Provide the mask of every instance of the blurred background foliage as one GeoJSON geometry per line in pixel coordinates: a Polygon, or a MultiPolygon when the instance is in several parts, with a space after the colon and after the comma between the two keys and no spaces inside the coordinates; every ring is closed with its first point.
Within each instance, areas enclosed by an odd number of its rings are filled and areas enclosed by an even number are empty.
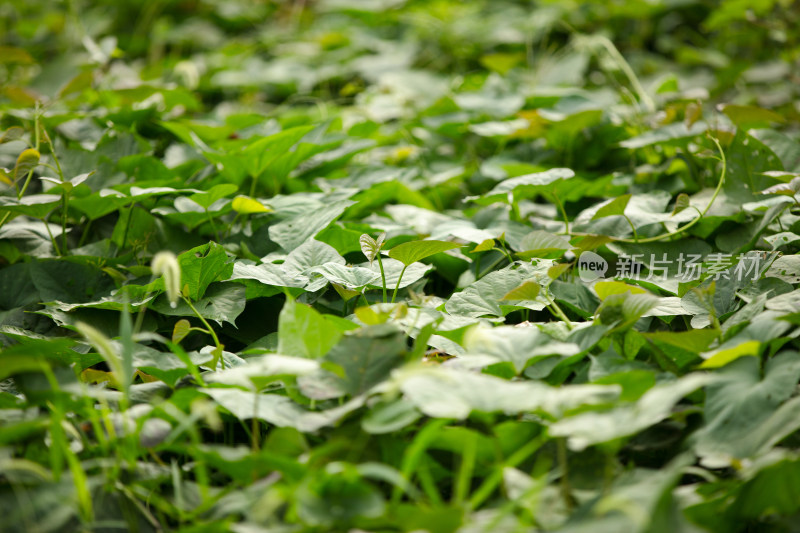
{"type": "MultiPolygon", "coordinates": [[[[44,221],[61,212],[61,251],[52,235],[0,238],[0,254],[7,287],[24,287],[0,309],[4,323],[49,336],[78,314],[113,337],[119,332],[121,302],[90,302],[121,280],[143,298],[150,256],[169,248],[192,264],[208,260],[216,292],[231,273],[219,267],[228,254],[266,264],[300,246],[291,225],[311,211],[323,212],[323,221],[308,217],[310,228],[343,263],[363,261],[359,235],[383,230],[399,240],[434,234],[459,236],[491,226],[519,252],[531,228],[560,232],[599,199],[659,192],[665,210],[669,196],[700,193],[718,180],[714,144],[700,135],[712,131],[729,153],[731,166],[719,208],[692,230],[727,253],[757,239],[778,212],[761,202],[746,214],[741,206],[780,179],[799,174],[800,4],[785,0],[522,1],[366,0],[227,1],[169,0],[16,0],[0,3],[0,130],[11,133],[0,148],[0,179],[4,212],[44,221]],[[498,182],[560,166],[571,167],[578,178],[557,183],[564,226],[550,196],[537,205],[527,200],[545,191],[532,191],[514,206],[502,205],[509,189],[492,194],[498,182]],[[291,192],[274,203],[277,216],[241,216],[224,197],[249,190],[249,201],[291,192]],[[41,164],[74,182],[37,180],[18,157],[29,145],[41,150],[41,164]],[[40,294],[17,282],[36,258],[65,257],[35,267],[47,290],[40,294]],[[78,282],[75,290],[61,286],[67,272],[78,282]],[[30,189],[14,189],[27,173],[30,189]],[[263,160],[266,145],[277,157],[263,160]]],[[[193,430],[190,456],[166,443],[163,450],[199,467],[211,463],[218,473],[210,483],[198,474],[199,495],[208,487],[228,489],[233,476],[241,488],[219,502],[210,521],[252,512],[257,522],[269,523],[276,508],[289,507],[282,519],[327,527],[353,516],[333,516],[323,502],[339,494],[362,502],[361,517],[374,518],[384,512],[376,491],[335,460],[379,459],[399,469],[401,457],[420,455],[407,433],[387,432],[380,448],[365,438],[358,421],[317,437],[271,428],[261,456],[215,454],[199,445],[217,423],[191,387],[178,387],[165,405],[176,425],[193,430]],[[269,472],[274,451],[288,479],[262,499],[263,486],[250,481],[269,472]],[[295,460],[319,443],[309,463],[295,460]]],[[[746,467],[747,486],[720,479],[685,497],[695,523],[726,532],[746,527],[743,519],[787,515],[787,530],[796,530],[797,488],[780,475],[798,470],[794,456],[772,467],[766,461],[746,467]],[[771,496],[787,494],[776,512],[771,496]]],[[[206,318],[227,322],[220,335],[229,349],[273,350],[283,289],[227,283],[229,309],[206,318]]],[[[671,513],[662,496],[678,481],[681,464],[667,465],[674,442],[643,433],[618,462],[663,467],[666,477],[623,485],[626,494],[653,494],[651,508],[671,513]]],[[[48,464],[54,449],[70,450],[61,426],[70,417],[47,407],[43,418],[4,432],[7,457],[21,450],[36,464],[48,464]],[[58,445],[47,448],[43,427],[54,427],[58,445]]],[[[146,501],[187,474],[176,460],[151,480],[146,467],[133,498],[121,482],[97,508],[113,510],[123,498],[146,501]]],[[[479,260],[470,279],[466,258],[440,256],[431,292],[443,295],[478,283],[479,260]]],[[[435,530],[454,530],[462,511],[402,504],[383,517],[387,524],[402,518],[410,531],[426,520],[452,521],[435,530]]],[[[75,486],[96,492],[129,472],[74,461],[75,486]]],[[[422,473],[462,499],[470,488],[471,468],[426,470],[422,473]]],[[[573,469],[605,491],[607,487],[611,453],[578,456],[597,467],[573,469]]],[[[148,456],[148,445],[86,447],[87,462],[115,452],[131,464],[148,456]]],[[[180,313],[163,304],[148,315],[144,328],[170,334],[180,313]]],[[[517,434],[535,444],[529,421],[503,420],[497,439],[516,445],[517,434]]],[[[570,293],[565,282],[560,299],[583,318],[591,316],[599,301],[570,293]]],[[[652,227],[653,204],[642,204],[609,235],[623,235],[634,222],[652,227]]],[[[443,451],[469,445],[474,459],[480,438],[460,438],[465,427],[445,428],[443,451]]],[[[58,531],[49,505],[73,491],[69,483],[36,503],[58,531]]],[[[249,427],[229,423],[225,443],[247,444],[249,427]]],[[[160,503],[168,522],[185,520],[179,494],[175,504],[160,503]]],[[[770,327],[756,335],[780,347],[787,340],[783,329],[770,327]]],[[[717,289],[722,313],[733,313],[734,287],[717,289]]],[[[329,301],[317,293],[319,309],[345,312],[344,295],[329,301]]],[[[744,383],[731,397],[761,378],[757,365],[741,368],[744,383]]],[[[640,367],[631,367],[633,388],[640,394],[656,380],[640,381],[640,367]]],[[[750,305],[744,318],[734,317],[733,335],[761,311],[750,305]]],[[[20,359],[45,348],[36,337],[17,351],[20,359]]],[[[93,402],[74,402],[83,419],[98,418],[93,402]]],[[[475,497],[477,509],[500,483],[499,476],[475,497]]],[[[593,515],[579,511],[580,530],[596,530],[593,515]]],[[[745,429],[753,419],[750,404],[732,426],[745,429]]],[[[799,223],[794,217],[782,238],[796,244],[799,223]]],[[[529,494],[530,487],[511,477],[509,494],[529,494]]],[[[494,247],[488,273],[509,253],[494,247]]],[[[436,420],[417,433],[426,439],[443,425],[436,420]]],[[[680,440],[695,427],[690,423],[669,431],[680,440]]],[[[589,364],[575,360],[576,374],[587,380],[589,364]]],[[[767,393],[759,413],[771,413],[776,404],[767,393]]],[[[16,507],[17,499],[5,498],[0,514],[16,507]]],[[[164,386],[171,389],[178,378],[165,370],[164,386]]],[[[633,531],[607,521],[605,532],[633,531]]],[[[403,410],[401,428],[418,420],[403,410]]],[[[209,340],[193,337],[191,348],[201,349],[209,340]]],[[[686,242],[674,240],[672,251],[683,254],[686,242]]],[[[26,410],[5,392],[6,406],[26,410]]],[[[543,510],[567,516],[544,499],[543,510]]],[[[571,365],[553,379],[559,383],[573,371],[571,365]]],[[[475,531],[493,530],[476,517],[475,531]]],[[[254,417],[244,410],[232,414],[242,421],[254,417]]],[[[474,423],[482,431],[489,425],[481,415],[474,423]]],[[[60,511],[63,523],[71,519],[74,510],[60,511]]],[[[296,291],[296,272],[285,277],[296,291]]],[[[80,504],[91,509],[88,490],[80,504]]]]}
{"type": "Polygon", "coordinates": [[[0,6],[0,35],[4,35],[0,71],[4,97],[19,102],[39,97],[52,98],[69,82],[117,87],[131,82],[134,73],[144,81],[166,81],[198,91],[204,102],[215,103],[237,98],[242,102],[278,104],[292,97],[348,98],[380,81],[381,75],[409,69],[462,75],[464,84],[476,83],[471,77],[491,71],[530,83],[559,86],[581,84],[589,88],[614,86],[622,73],[610,58],[596,52],[597,43],[584,37],[601,35],[610,39],[644,81],[672,80],[682,89],[705,89],[712,97],[724,99],[734,93],[737,100],[772,107],[787,106],[786,113],[798,113],[791,105],[797,94],[797,70],[792,68],[800,57],[799,3],[789,0],[693,1],[689,0],[551,1],[474,0],[470,2],[381,0],[260,1],[136,0],[126,2],[70,0],[57,2],[15,1],[0,6]]]}

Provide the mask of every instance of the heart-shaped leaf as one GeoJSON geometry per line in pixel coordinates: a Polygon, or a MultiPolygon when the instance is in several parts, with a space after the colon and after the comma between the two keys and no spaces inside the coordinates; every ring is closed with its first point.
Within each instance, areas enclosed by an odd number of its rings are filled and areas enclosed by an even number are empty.
{"type": "Polygon", "coordinates": [[[445,251],[460,247],[458,244],[446,241],[426,240],[420,240],[403,243],[393,248],[389,251],[389,257],[397,260],[408,266],[423,259],[445,251]]]}

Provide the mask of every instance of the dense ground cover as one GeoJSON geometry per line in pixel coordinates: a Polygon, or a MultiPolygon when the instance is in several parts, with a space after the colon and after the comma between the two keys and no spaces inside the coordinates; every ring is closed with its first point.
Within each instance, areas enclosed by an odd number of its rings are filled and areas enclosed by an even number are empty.
{"type": "Polygon", "coordinates": [[[439,0],[151,1],[16,2],[0,5],[0,434],[0,531],[524,531],[796,531],[800,509],[800,352],[800,275],[799,12],[790,1],[460,2],[439,0]]]}

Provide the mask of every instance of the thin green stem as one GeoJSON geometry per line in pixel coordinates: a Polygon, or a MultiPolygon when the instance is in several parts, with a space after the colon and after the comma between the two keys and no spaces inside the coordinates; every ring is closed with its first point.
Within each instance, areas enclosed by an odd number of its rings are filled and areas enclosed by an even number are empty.
{"type": "Polygon", "coordinates": [[[486,500],[490,497],[501,483],[503,478],[503,470],[507,467],[515,467],[539,450],[544,443],[548,440],[547,435],[543,433],[530,441],[512,454],[502,465],[498,465],[494,470],[473,493],[469,501],[469,505],[471,509],[476,509],[486,500]]]}
{"type": "Polygon", "coordinates": [[[50,148],[53,159],[56,165],[56,170],[58,174],[60,181],[62,182],[66,181],[64,177],[63,171],[58,158],[56,154],[54,146],[48,135],[47,140],[50,148]]]}
{"type": "Polygon", "coordinates": [[[254,390],[253,410],[254,414],[251,421],[251,449],[252,453],[256,454],[259,452],[260,428],[259,422],[257,417],[258,411],[259,397],[258,390],[254,390]]]}
{"type": "Polygon", "coordinates": [[[226,229],[223,235],[223,238],[227,238],[230,234],[240,215],[241,214],[237,212],[232,221],[228,224],[226,229]]]}
{"type": "Polygon", "coordinates": [[[79,248],[83,246],[89,234],[89,230],[93,221],[92,220],[91,218],[87,218],[87,222],[86,223],[83,227],[83,232],[77,246],[79,248]]]}
{"type": "Polygon", "coordinates": [[[619,67],[626,76],[637,94],[639,99],[650,113],[655,112],[656,108],[654,101],[650,97],[645,90],[630,65],[611,41],[604,36],[596,35],[594,37],[606,50],[615,61],[619,67]]]}
{"type": "Polygon", "coordinates": [[[67,246],[67,233],[66,228],[68,207],[69,201],[69,195],[65,190],[62,194],[62,214],[61,218],[62,236],[62,255],[66,255],[68,247],[67,246]]]}
{"type": "Polygon", "coordinates": [[[568,217],[563,204],[557,194],[553,191],[552,196],[563,218],[565,225],[565,234],[569,234],[570,228],[568,217]]]}
{"type": "MultiPolygon", "coordinates": [[[[719,181],[709,202],[699,216],[687,224],[673,231],[656,236],[637,240],[613,237],[614,241],[626,243],[641,244],[655,242],[683,233],[696,224],[704,217],[714,203],[722,189],[727,173],[727,161],[723,150],[719,142],[714,136],[710,138],[716,145],[719,151],[722,164],[722,169],[719,181]]],[[[574,233],[570,233],[577,236],[591,234],[574,233]]]]}
{"type": "Polygon", "coordinates": [[[522,218],[520,209],[519,208],[518,202],[516,200],[511,203],[512,212],[514,215],[516,221],[522,222],[522,218]]]}
{"type": "Polygon", "coordinates": [[[511,254],[508,250],[505,245],[504,240],[500,240],[499,243],[500,241],[501,248],[494,247],[493,250],[497,250],[500,251],[508,258],[509,262],[513,262],[513,259],[511,254]]]}
{"type": "Polygon", "coordinates": [[[475,435],[471,435],[466,440],[462,451],[460,467],[457,476],[455,486],[452,497],[452,502],[457,505],[464,501],[469,491],[476,459],[477,451],[477,439],[475,435]]]}
{"type": "Polygon", "coordinates": [[[62,255],[57,243],[57,241],[52,233],[50,229],[49,222],[50,217],[56,210],[52,210],[45,218],[43,222],[44,222],[45,228],[48,234],[53,245],[55,255],[60,256],[62,255]]]}
{"type": "Polygon", "coordinates": [[[222,358],[221,351],[223,347],[213,329],[207,321],[197,310],[188,298],[183,297],[183,299],[198,318],[202,322],[206,328],[206,332],[211,336],[214,342],[216,347],[220,352],[219,360],[221,364],[223,369],[225,368],[224,359],[222,358]]]}
{"type": "Polygon", "coordinates": [[[476,279],[480,279],[490,272],[498,265],[503,261],[508,258],[505,256],[501,256],[491,264],[490,264],[488,268],[482,272],[484,273],[476,272],[476,279]]]}
{"type": "Polygon", "coordinates": [[[208,221],[216,238],[217,242],[221,241],[220,235],[212,216],[210,214],[207,208],[204,209],[208,221]]]}
{"type": "Polygon", "coordinates": [[[419,462],[416,474],[422,488],[430,503],[436,506],[442,505],[442,500],[438,488],[431,472],[430,471],[429,460],[426,458],[419,462]]]}
{"type": "Polygon", "coordinates": [[[405,265],[400,274],[395,288],[392,296],[391,303],[394,303],[403,276],[405,272],[409,265],[405,265]]]}
{"type": "Polygon", "coordinates": [[[59,170],[55,167],[47,163],[40,163],[37,165],[49,169],[57,173],[59,173],[59,170]]]}
{"type": "MultiPolygon", "coordinates": [[[[406,449],[403,456],[401,468],[401,473],[405,479],[410,481],[411,477],[424,457],[427,449],[430,444],[435,438],[439,432],[448,422],[446,419],[431,419],[416,435],[413,441],[406,449]]],[[[395,485],[392,491],[391,500],[393,505],[398,503],[402,494],[401,486],[395,485]]]]}
{"type": "Polygon", "coordinates": [[[251,186],[249,195],[252,199],[253,198],[255,197],[257,182],[257,177],[253,174],[252,179],[251,186]]]}
{"type": "Polygon", "coordinates": [[[121,250],[124,250],[126,244],[130,226],[131,224],[131,220],[133,217],[134,209],[137,203],[133,202],[128,210],[128,214],[122,239],[120,247],[121,250]]]}
{"type": "Polygon", "coordinates": [[[633,235],[634,241],[639,242],[639,240],[637,232],[635,226],[629,217],[623,213],[623,217],[627,220],[631,228],[633,235]]]}
{"type": "Polygon", "coordinates": [[[569,330],[572,330],[574,327],[570,319],[566,315],[554,299],[546,295],[545,296],[549,303],[549,308],[553,314],[564,322],[569,330]]]}
{"type": "Polygon", "coordinates": [[[569,475],[567,455],[566,440],[563,438],[556,438],[557,454],[557,459],[561,471],[560,486],[561,494],[567,509],[571,511],[575,505],[571,494],[571,487],[569,481],[569,475]]]}
{"type": "Polygon", "coordinates": [[[383,299],[383,303],[387,303],[387,286],[385,273],[380,253],[380,250],[378,250],[376,256],[381,274],[382,281],[383,299]]]}

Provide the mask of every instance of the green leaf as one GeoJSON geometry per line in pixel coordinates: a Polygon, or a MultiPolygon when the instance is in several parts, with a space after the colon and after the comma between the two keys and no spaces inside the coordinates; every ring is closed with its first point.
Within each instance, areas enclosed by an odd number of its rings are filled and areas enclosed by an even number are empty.
{"type": "Polygon", "coordinates": [[[339,263],[327,263],[320,266],[312,267],[311,272],[320,274],[330,282],[345,286],[350,289],[361,289],[371,284],[377,283],[380,278],[374,271],[366,268],[351,266],[352,267],[345,266],[339,263]]]}
{"type": "Polygon", "coordinates": [[[24,150],[18,157],[14,169],[14,181],[19,182],[25,179],[28,173],[39,164],[40,154],[36,149],[31,148],[24,150]]]}
{"type": "Polygon", "coordinates": [[[466,360],[472,355],[480,355],[489,356],[497,361],[510,361],[514,366],[518,375],[530,364],[540,359],[555,355],[561,357],[573,356],[581,351],[576,344],[557,341],[535,327],[520,327],[504,326],[489,328],[477,326],[470,329],[466,332],[463,344],[467,354],[460,356],[466,360]]]}
{"type": "Polygon", "coordinates": [[[342,215],[346,208],[355,203],[346,199],[323,206],[311,213],[303,213],[273,225],[269,227],[269,237],[285,250],[290,252],[327,227],[335,220],[342,215]]]}
{"type": "Polygon", "coordinates": [[[596,312],[599,323],[613,326],[617,329],[625,329],[631,326],[640,318],[659,304],[659,298],[651,294],[631,294],[629,291],[621,294],[612,294],[606,297],[596,312]]]}
{"type": "Polygon", "coordinates": [[[748,356],[754,356],[758,355],[762,343],[756,340],[742,342],[738,344],[726,348],[722,347],[716,350],[702,354],[706,360],[700,366],[700,368],[716,368],[724,366],[741,357],[748,356]]]}
{"type": "Polygon", "coordinates": [[[219,184],[204,192],[191,195],[188,198],[206,209],[207,209],[218,200],[219,200],[234,193],[238,190],[238,187],[232,184],[219,184]]]}
{"type": "Polygon", "coordinates": [[[279,316],[278,333],[278,352],[282,354],[315,359],[320,358],[330,351],[342,337],[343,333],[336,324],[328,320],[310,306],[297,303],[294,299],[288,298],[279,316]]]}
{"type": "Polygon", "coordinates": [[[181,319],[174,325],[171,341],[176,344],[180,343],[189,333],[191,328],[191,325],[187,319],[181,319]]]}
{"type": "Polygon", "coordinates": [[[519,301],[512,305],[504,300],[506,295],[527,281],[532,281],[545,286],[550,282],[545,269],[538,271],[526,265],[522,265],[518,269],[506,268],[502,270],[490,273],[461,291],[453,294],[444,306],[450,314],[472,317],[489,316],[503,316],[518,307],[524,307],[536,310],[542,310],[548,303],[541,293],[535,300],[519,301]]]}
{"type": "MultiPolygon", "coordinates": [[[[207,319],[215,321],[220,324],[227,322],[235,326],[237,317],[244,311],[246,303],[246,289],[240,285],[217,283],[208,287],[202,298],[195,300],[193,304],[201,316],[207,319]]],[[[174,308],[163,294],[157,299],[150,305],[151,309],[167,316],[195,316],[194,312],[184,300],[179,300],[174,308]]]]}
{"type": "Polygon", "coordinates": [[[777,461],[773,464],[768,464],[778,458],[771,458],[764,463],[757,464],[758,471],[756,475],[745,483],[730,506],[731,514],[740,523],[745,520],[760,521],[767,515],[790,516],[795,515],[800,507],[797,496],[800,492],[800,461],[790,458],[777,461]]]}
{"type": "Polygon", "coordinates": [[[646,290],[640,287],[613,280],[606,281],[599,281],[594,285],[594,289],[600,299],[605,300],[609,295],[622,294],[628,292],[632,294],[647,294],[646,290]]]}
{"type": "Polygon", "coordinates": [[[485,239],[478,244],[472,251],[472,253],[487,251],[492,250],[495,244],[495,239],[485,239]]]}
{"type": "Polygon", "coordinates": [[[626,194],[620,196],[601,206],[596,212],[592,218],[594,220],[610,216],[623,215],[625,214],[625,210],[632,196],[631,194],[626,194]]]}
{"type": "Polygon", "coordinates": [[[285,157],[292,147],[313,130],[315,126],[300,126],[290,128],[275,134],[258,139],[247,147],[241,154],[242,161],[251,176],[260,176],[281,157],[285,157]]]}
{"type": "Polygon", "coordinates": [[[524,283],[508,292],[503,296],[502,300],[508,301],[531,300],[535,300],[538,296],[541,289],[541,285],[533,281],[525,281],[524,283]]]}
{"type": "Polygon", "coordinates": [[[46,260],[31,263],[30,275],[31,279],[43,302],[52,302],[56,301],[72,303],[82,303],[89,302],[106,295],[114,288],[114,284],[110,277],[97,268],[90,265],[70,262],[62,260],[46,260]]]}
{"type": "MultiPolygon", "coordinates": [[[[43,347],[36,347],[30,346],[18,345],[3,350],[0,354],[0,379],[4,380],[19,373],[38,372],[44,372],[50,369],[50,366],[38,351],[43,347]]],[[[48,342],[48,348],[51,346],[48,342]]]]}
{"type": "Polygon", "coordinates": [[[398,431],[414,423],[421,417],[421,413],[410,402],[400,399],[392,402],[384,403],[380,403],[373,407],[367,415],[363,417],[361,422],[363,430],[372,434],[386,434],[398,431]]]}
{"type": "Polygon", "coordinates": [[[12,126],[3,132],[0,136],[0,145],[9,142],[21,139],[25,135],[25,130],[18,126],[12,126]]]}
{"type": "Polygon", "coordinates": [[[800,427],[796,414],[800,400],[792,398],[800,372],[800,359],[796,352],[784,352],[766,361],[762,376],[759,359],[755,357],[741,357],[717,371],[718,380],[708,387],[704,413],[705,423],[691,438],[692,447],[710,467],[726,466],[731,464],[731,459],[743,459],[763,453],[800,427]]]}
{"type": "Polygon", "coordinates": [[[296,494],[297,513],[303,523],[329,530],[335,524],[344,523],[358,519],[377,518],[384,514],[386,506],[380,491],[367,482],[359,470],[346,463],[334,462],[308,476],[298,488],[296,494]]]}
{"type": "Polygon", "coordinates": [[[730,118],[735,125],[741,128],[746,128],[755,127],[759,125],[767,125],[771,123],[784,123],[785,119],[782,115],[770,110],[754,106],[740,105],[724,104],[719,106],[721,111],[730,118]]]}
{"type": "Polygon", "coordinates": [[[523,237],[519,245],[520,251],[516,254],[524,259],[530,259],[536,257],[557,257],[564,254],[563,252],[572,248],[568,240],[564,237],[540,230],[535,230],[523,237]]]}
{"type": "Polygon", "coordinates": [[[389,324],[383,324],[364,328],[347,333],[335,347],[325,356],[326,368],[335,368],[347,393],[353,395],[361,394],[388,378],[391,370],[402,364],[406,353],[405,336],[395,327],[389,324]]]}
{"type": "Polygon", "coordinates": [[[525,412],[536,412],[558,419],[573,409],[605,404],[616,399],[620,391],[619,386],[579,385],[566,385],[558,388],[531,381],[509,381],[489,375],[439,367],[411,369],[396,378],[405,398],[427,416],[441,418],[465,419],[474,411],[489,413],[497,412],[512,415],[525,412]]]}
{"type": "Polygon", "coordinates": [[[0,197],[0,212],[13,213],[43,219],[63,202],[61,195],[47,194],[33,194],[31,195],[26,195],[19,199],[8,197],[0,197]]]}
{"type": "Polygon", "coordinates": [[[711,376],[699,374],[691,374],[677,380],[655,386],[646,393],[634,405],[622,405],[606,412],[591,412],[583,413],[555,422],[549,429],[549,433],[553,436],[567,437],[569,445],[573,450],[582,450],[589,446],[631,436],[646,428],[656,424],[670,416],[673,406],[685,396],[714,381],[711,376]]]}
{"type": "Polygon", "coordinates": [[[273,211],[257,200],[246,196],[239,195],[232,200],[231,206],[234,211],[241,214],[252,214],[269,212],[273,211]]]}
{"type": "Polygon", "coordinates": [[[184,288],[188,287],[187,297],[196,301],[202,298],[211,282],[228,280],[233,272],[233,262],[228,257],[223,247],[214,242],[203,245],[192,249],[179,255],[178,259],[181,269],[181,277],[184,288]]]}
{"type": "Polygon", "coordinates": [[[337,293],[345,302],[349,302],[353,298],[358,296],[362,294],[360,291],[349,289],[335,282],[331,284],[337,293]]]}
{"type": "Polygon", "coordinates": [[[346,263],[345,259],[332,247],[326,244],[316,240],[310,239],[290,253],[282,265],[282,269],[290,276],[309,275],[315,267],[319,267],[329,263],[334,263],[343,267],[346,263]]]}
{"type": "Polygon", "coordinates": [[[674,208],[671,215],[674,215],[690,207],[690,200],[689,196],[685,193],[680,193],[676,199],[674,208]]]}
{"type": "Polygon", "coordinates": [[[386,235],[385,233],[381,233],[377,240],[366,234],[361,235],[359,240],[362,252],[368,260],[371,266],[378,254],[379,254],[385,239],[386,235]]]}
{"type": "Polygon", "coordinates": [[[678,122],[656,129],[648,131],[636,137],[621,142],[620,146],[630,149],[637,149],[658,144],[682,143],[692,138],[700,135],[704,133],[708,130],[708,126],[705,122],[699,121],[693,124],[688,128],[684,122],[678,122]]]}
{"type": "MultiPolygon", "coordinates": [[[[397,260],[389,258],[382,258],[387,287],[393,287],[397,285],[401,272],[405,270],[399,286],[400,289],[407,287],[424,277],[434,267],[423,263],[414,263],[407,267],[401,262],[397,260]]],[[[378,289],[382,287],[379,267],[376,263],[371,268],[376,277],[370,287],[378,289]]],[[[364,266],[369,264],[367,262],[361,265],[364,266]]]]}
{"type": "Polygon", "coordinates": [[[397,260],[408,266],[430,256],[449,250],[460,247],[460,245],[451,242],[431,240],[410,241],[392,248],[389,252],[389,257],[397,260]]]}
{"type": "Polygon", "coordinates": [[[296,377],[310,375],[319,371],[320,366],[318,361],[300,357],[294,357],[277,354],[268,354],[264,355],[248,357],[247,363],[223,370],[204,374],[203,378],[206,383],[233,385],[249,389],[255,388],[260,391],[269,383],[280,377],[292,376],[296,377]]]}
{"type": "Polygon", "coordinates": [[[717,331],[705,329],[694,329],[686,331],[662,331],[643,334],[645,338],[651,342],[676,364],[679,368],[683,368],[700,357],[700,353],[706,351],[711,343],[719,336],[717,331]]]}
{"type": "Polygon", "coordinates": [[[359,408],[363,403],[363,399],[355,399],[338,407],[319,412],[308,411],[294,402],[288,397],[276,394],[264,394],[246,391],[236,388],[207,388],[198,390],[210,397],[240,420],[259,419],[278,427],[291,427],[308,432],[316,431],[324,427],[332,425],[351,412],[359,408]]]}
{"type": "Polygon", "coordinates": [[[488,193],[481,198],[481,203],[492,203],[498,201],[508,202],[508,197],[510,193],[516,201],[547,192],[552,192],[556,184],[574,177],[575,173],[571,169],[565,168],[554,168],[546,171],[534,173],[507,179],[496,186],[488,193]]]}

